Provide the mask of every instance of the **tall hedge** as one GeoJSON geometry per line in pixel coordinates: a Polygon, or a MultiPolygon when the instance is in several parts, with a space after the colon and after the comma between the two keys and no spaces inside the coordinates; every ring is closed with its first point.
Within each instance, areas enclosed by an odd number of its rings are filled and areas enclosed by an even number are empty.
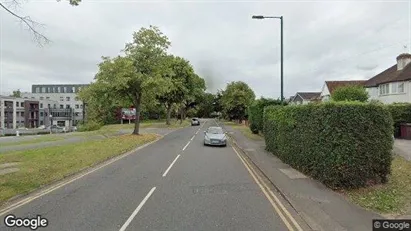
{"type": "Polygon", "coordinates": [[[411,103],[403,103],[401,104],[393,104],[387,105],[388,109],[390,112],[392,116],[394,125],[394,136],[399,138],[400,134],[400,124],[403,123],[411,123],[411,103]]]}
{"type": "Polygon", "coordinates": [[[392,119],[387,108],[381,105],[366,104],[357,102],[332,102],[328,103],[280,107],[267,107],[264,112],[264,135],[266,142],[267,150],[272,152],[286,163],[306,174],[322,182],[330,188],[356,188],[372,183],[386,182],[387,176],[390,172],[392,142],[392,119]]]}
{"type": "Polygon", "coordinates": [[[249,125],[250,129],[254,134],[258,134],[259,132],[263,132],[263,118],[264,108],[267,106],[273,105],[277,105],[286,104],[278,100],[268,98],[264,98],[262,97],[259,99],[254,101],[252,105],[248,108],[248,113],[249,125]]]}

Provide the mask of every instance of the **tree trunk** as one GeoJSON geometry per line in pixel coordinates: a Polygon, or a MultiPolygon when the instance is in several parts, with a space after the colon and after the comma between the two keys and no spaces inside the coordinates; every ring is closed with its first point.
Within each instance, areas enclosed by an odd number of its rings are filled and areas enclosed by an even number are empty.
{"type": "Polygon", "coordinates": [[[172,106],[171,108],[171,105],[168,106],[166,105],[167,114],[166,119],[166,125],[170,125],[171,110],[172,106]]]}
{"type": "Polygon", "coordinates": [[[135,121],[135,125],[133,133],[135,135],[141,135],[139,134],[140,122],[140,111],[141,99],[141,95],[140,93],[136,95],[135,103],[136,115],[135,121]]]}

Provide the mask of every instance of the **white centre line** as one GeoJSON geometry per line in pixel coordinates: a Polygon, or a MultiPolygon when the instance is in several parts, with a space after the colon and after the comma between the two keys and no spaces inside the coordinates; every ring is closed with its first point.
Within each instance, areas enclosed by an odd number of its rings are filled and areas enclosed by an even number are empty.
{"type": "Polygon", "coordinates": [[[180,153],[173,161],[167,169],[162,176],[163,177],[165,177],[171,168],[180,156],[180,153]]]}
{"type": "Polygon", "coordinates": [[[128,219],[123,225],[120,229],[119,231],[125,231],[126,229],[133,219],[141,209],[146,202],[152,194],[156,188],[157,187],[153,187],[146,196],[143,200],[134,211],[128,219]]]}
{"type": "Polygon", "coordinates": [[[195,138],[195,135],[193,135],[193,138],[192,136],[191,141],[195,138]]]}
{"type": "Polygon", "coordinates": [[[189,141],[183,148],[182,150],[184,151],[190,143],[192,141],[189,141]]]}

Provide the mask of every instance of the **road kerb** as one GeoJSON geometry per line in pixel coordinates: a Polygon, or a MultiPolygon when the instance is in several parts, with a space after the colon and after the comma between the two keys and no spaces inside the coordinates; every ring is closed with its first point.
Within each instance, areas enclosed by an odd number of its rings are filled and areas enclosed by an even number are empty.
{"type": "MultiPolygon", "coordinates": [[[[117,161],[154,143],[164,138],[165,135],[155,140],[140,146],[128,152],[119,155],[104,161],[95,165],[91,167],[88,167],[68,176],[61,180],[57,182],[52,183],[52,184],[36,190],[18,199],[7,206],[7,203],[5,204],[3,209],[0,210],[0,217],[12,211],[13,210],[31,202],[32,201],[45,195],[49,193],[73,182],[100,169],[101,169],[117,161]]],[[[167,135],[172,132],[165,134],[167,135]]]]}

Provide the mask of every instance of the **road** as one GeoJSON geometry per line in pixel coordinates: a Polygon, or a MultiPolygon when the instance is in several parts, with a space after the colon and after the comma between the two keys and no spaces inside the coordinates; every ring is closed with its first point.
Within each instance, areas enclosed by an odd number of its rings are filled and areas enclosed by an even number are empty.
{"type": "Polygon", "coordinates": [[[96,169],[76,180],[61,185],[38,196],[30,197],[22,204],[0,212],[1,220],[0,230],[30,230],[26,228],[13,229],[5,226],[4,217],[9,214],[22,218],[40,216],[48,220],[48,226],[37,230],[120,230],[264,230],[301,230],[297,216],[274,191],[264,187],[264,181],[237,151],[229,145],[225,147],[204,147],[203,142],[203,131],[209,126],[215,126],[215,121],[209,120],[198,127],[188,127],[169,133],[157,142],[137,151],[101,168],[96,169]]]}

